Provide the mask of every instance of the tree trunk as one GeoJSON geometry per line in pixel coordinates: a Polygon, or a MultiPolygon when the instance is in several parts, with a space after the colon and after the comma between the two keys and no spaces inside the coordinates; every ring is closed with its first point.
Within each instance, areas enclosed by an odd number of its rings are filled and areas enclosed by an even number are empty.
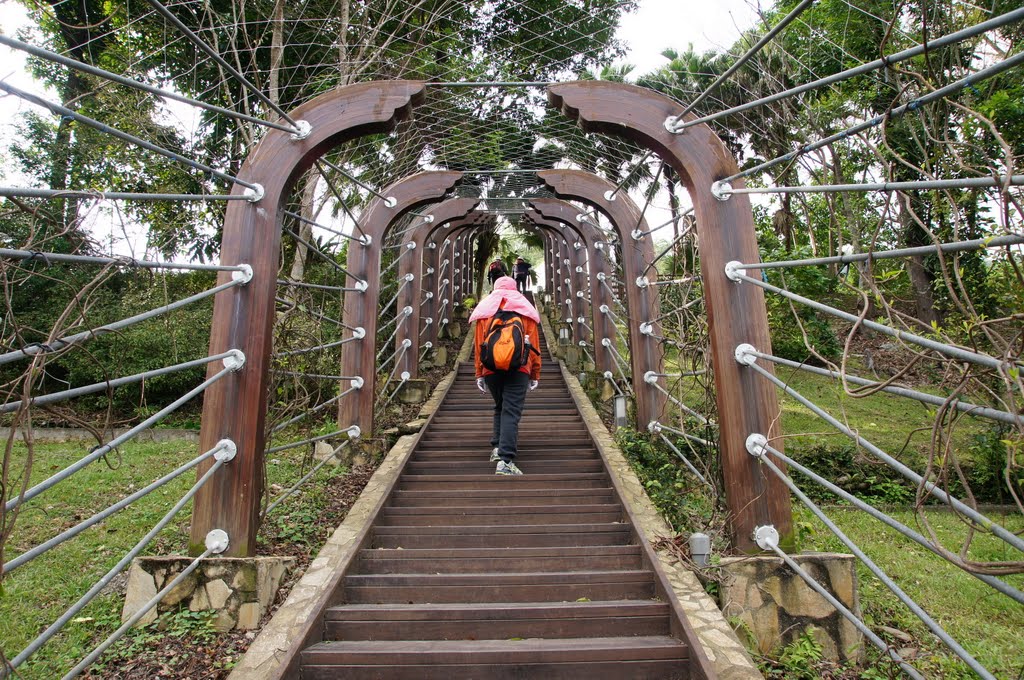
{"type": "MultiPolygon", "coordinates": [[[[305,176],[300,213],[306,219],[313,220],[317,185],[319,177],[317,171],[310,171],[305,176]]],[[[303,243],[297,242],[289,277],[291,281],[303,282],[309,250],[303,243]]],[[[312,225],[302,221],[299,225],[299,235],[302,240],[311,243],[313,238],[312,225]]],[[[289,298],[293,291],[289,290],[289,298]]]]}
{"type": "Polygon", "coordinates": [[[273,11],[272,26],[272,41],[270,50],[269,81],[269,98],[276,104],[280,105],[280,69],[283,58],[284,47],[283,43],[284,13],[285,4],[284,0],[276,0],[273,11]]]}
{"type": "MultiPolygon", "coordinates": [[[[939,315],[936,309],[932,290],[933,280],[932,273],[925,267],[923,256],[910,256],[908,260],[908,269],[912,290],[914,297],[915,315],[923,324],[930,326],[939,321],[939,315]]],[[[907,195],[901,195],[898,202],[899,206],[899,220],[903,229],[905,246],[912,247],[930,245],[931,242],[910,213],[907,203],[911,198],[907,195]]]]}

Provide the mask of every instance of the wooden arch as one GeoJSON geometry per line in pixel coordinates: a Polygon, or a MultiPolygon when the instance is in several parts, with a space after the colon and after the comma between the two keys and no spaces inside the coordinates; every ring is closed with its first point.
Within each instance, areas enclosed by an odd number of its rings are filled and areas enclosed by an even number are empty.
{"type": "Polygon", "coordinates": [[[591,173],[577,170],[547,170],[536,173],[559,198],[578,201],[590,205],[605,214],[615,229],[620,243],[628,324],[628,338],[633,389],[636,397],[637,419],[641,428],[661,417],[665,402],[664,394],[643,379],[648,372],[662,373],[663,350],[660,344],[652,335],[660,335],[660,326],[655,320],[659,317],[657,293],[648,286],[641,287],[638,282],[646,280],[645,269],[654,259],[652,239],[648,237],[638,240],[631,238],[634,230],[647,231],[646,222],[638,206],[626,194],[620,194],[613,200],[606,198],[615,190],[615,185],[591,173]],[[650,322],[649,333],[641,332],[640,323],[650,322]]]}
{"type": "Polygon", "coordinates": [[[733,353],[738,345],[746,342],[763,351],[771,351],[764,295],[759,288],[734,284],[724,273],[728,261],[757,262],[759,257],[750,203],[746,195],[733,195],[722,201],[711,192],[715,182],[738,172],[730,152],[707,125],[694,126],[679,134],[668,132],[665,123],[682,112],[682,105],[649,89],[604,81],[580,81],[549,86],[549,102],[588,131],[623,137],[654,151],[678,173],[694,204],[717,399],[720,449],[734,547],[747,552],[759,551],[752,537],[755,527],[772,523],[782,536],[783,544],[792,546],[791,500],[788,490],[775,475],[766,475],[744,444],[751,433],[765,434],[777,448],[782,446],[778,401],[774,387],[748,368],[738,364],[733,353]]]}
{"type": "MultiPolygon", "coordinates": [[[[447,171],[433,171],[414,174],[393,183],[382,192],[384,197],[377,197],[371,201],[359,220],[363,232],[371,241],[367,247],[350,249],[347,262],[348,277],[346,287],[353,288],[365,280],[367,289],[360,295],[346,295],[342,320],[349,327],[364,329],[365,336],[361,342],[350,343],[342,354],[341,375],[361,377],[365,383],[363,388],[352,393],[339,402],[338,423],[343,426],[358,425],[364,433],[370,433],[373,427],[374,387],[376,380],[376,334],[378,328],[381,260],[384,242],[391,226],[401,217],[410,211],[437,201],[461,181],[463,173],[447,171]]],[[[406,316],[395,323],[409,327],[410,317],[406,316]]],[[[414,345],[403,349],[403,354],[418,351],[414,345]]],[[[396,355],[396,362],[403,357],[396,355]]],[[[412,335],[418,331],[406,331],[412,335]]]]}
{"type": "MultiPolygon", "coordinates": [[[[254,554],[262,492],[262,459],[265,447],[265,423],[282,213],[296,181],[321,155],[343,143],[362,136],[386,132],[410,115],[411,108],[424,99],[424,84],[412,81],[364,82],[333,90],[306,103],[291,112],[294,118],[308,124],[308,134],[299,137],[272,128],[241,167],[237,176],[261,188],[255,193],[236,184],[231,194],[250,196],[250,201],[231,201],[226,209],[220,262],[227,265],[248,264],[252,269],[252,279],[245,285],[220,293],[215,297],[210,344],[211,355],[236,349],[245,354],[244,366],[210,386],[205,392],[199,450],[210,450],[222,439],[230,439],[238,449],[234,459],[219,470],[196,494],[191,527],[190,553],[202,553],[207,532],[217,528],[227,532],[230,544],[225,556],[248,556],[254,554]]],[[[213,463],[199,465],[198,474],[203,475],[213,463]]],[[[226,283],[232,274],[221,273],[218,283],[226,283]]],[[[208,377],[223,367],[210,364],[208,377]]],[[[358,252],[362,246],[355,244],[349,252],[358,252]]]]}

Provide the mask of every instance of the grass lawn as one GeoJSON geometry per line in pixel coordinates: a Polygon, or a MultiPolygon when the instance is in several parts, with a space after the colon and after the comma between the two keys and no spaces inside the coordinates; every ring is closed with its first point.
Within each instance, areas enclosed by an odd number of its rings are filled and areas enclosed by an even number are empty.
{"type": "MultiPolygon", "coordinates": [[[[1024,672],[1024,607],[856,509],[831,507],[826,510],[829,517],[910,596],[985,667],[1000,678],[1020,678],[1024,672]]],[[[911,662],[929,678],[972,678],[977,677],[951,655],[914,615],[872,574],[858,562],[860,599],[865,619],[872,626],[887,626],[908,632],[916,638],[912,643],[893,641],[898,647],[919,649],[919,655],[911,662]]],[[[801,505],[795,508],[795,518],[805,530],[801,547],[806,550],[848,552],[843,544],[801,505]]],[[[927,510],[927,519],[944,545],[954,552],[959,552],[965,525],[951,511],[927,510]]],[[[970,559],[990,561],[1019,559],[1020,555],[1002,541],[989,535],[977,535],[968,554],[970,559]]],[[[1024,518],[1019,515],[992,517],[1011,530],[1024,531],[1024,518]]],[[[925,534],[912,511],[889,512],[897,520],[925,534]]],[[[1024,575],[1013,575],[1003,579],[1018,589],[1024,589],[1024,575]]]]}
{"type": "MultiPolygon", "coordinates": [[[[0,592],[0,650],[11,659],[62,614],[152,528],[195,482],[195,471],[190,471],[69,541],[36,558],[4,578],[0,592]]],[[[5,561],[72,526],[197,456],[197,445],[182,441],[159,443],[129,443],[123,446],[114,470],[100,460],[25,505],[4,555],[5,561]]],[[[113,592],[99,595],[53,639],[19,669],[20,677],[43,680],[60,677],[119,625],[123,595],[113,592]]],[[[86,454],[91,445],[85,442],[35,444],[33,484],[49,476],[86,454]]],[[[191,515],[190,503],[142,554],[183,554],[186,549],[191,515]]],[[[275,462],[267,466],[268,483],[288,487],[298,479],[301,448],[274,455],[275,462]]],[[[309,494],[300,494],[284,502],[271,518],[274,522],[301,507],[309,494]]],[[[341,469],[326,466],[309,485],[341,473],[341,469]]],[[[24,457],[24,446],[15,447],[15,457],[24,457]]]]}

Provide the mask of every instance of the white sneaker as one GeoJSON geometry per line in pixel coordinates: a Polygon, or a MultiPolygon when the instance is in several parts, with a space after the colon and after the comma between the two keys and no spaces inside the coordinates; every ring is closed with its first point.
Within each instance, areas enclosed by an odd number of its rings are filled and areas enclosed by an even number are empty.
{"type": "Polygon", "coordinates": [[[490,455],[489,462],[497,462],[501,460],[499,453],[499,450],[496,446],[492,451],[490,455]]]}
{"type": "Polygon", "coordinates": [[[524,474],[513,462],[498,461],[495,474],[497,475],[514,476],[519,476],[524,474]]]}

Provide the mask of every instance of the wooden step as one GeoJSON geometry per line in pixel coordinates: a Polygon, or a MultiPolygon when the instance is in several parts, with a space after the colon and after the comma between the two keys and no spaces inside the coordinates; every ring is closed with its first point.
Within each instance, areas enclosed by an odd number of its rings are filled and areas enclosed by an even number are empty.
{"type": "MultiPolygon", "coordinates": [[[[500,490],[465,490],[458,494],[458,504],[465,506],[473,505],[485,507],[528,504],[537,505],[549,503],[556,504],[570,501],[584,503],[607,503],[616,500],[613,489],[609,487],[602,489],[579,489],[529,490],[504,488],[500,490]]],[[[446,506],[452,503],[451,493],[442,490],[422,491],[400,491],[394,491],[389,501],[389,507],[417,507],[446,506]]]]}
{"type": "Polygon", "coordinates": [[[584,520],[593,523],[608,523],[622,521],[624,517],[622,508],[618,503],[597,505],[579,505],[573,504],[529,506],[505,506],[499,511],[489,511],[476,506],[460,506],[425,508],[399,508],[387,507],[382,509],[378,520],[381,526],[495,526],[541,524],[577,524],[584,520]]]}
{"type": "Polygon", "coordinates": [[[396,574],[401,573],[475,573],[541,571],[582,571],[639,569],[642,565],[640,546],[635,545],[600,546],[531,548],[424,549],[367,549],[360,551],[358,561],[352,573],[396,574]]]}
{"type": "Polygon", "coordinates": [[[375,527],[371,547],[380,548],[489,548],[626,545],[633,543],[633,534],[630,525],[619,523],[560,525],[556,527],[537,525],[519,527],[507,526],[498,531],[488,527],[437,527],[407,526],[375,527]]]}
{"type": "Polygon", "coordinates": [[[664,602],[622,600],[617,601],[542,603],[468,604],[463,603],[416,605],[345,605],[328,609],[325,618],[326,640],[474,640],[520,638],[566,638],[669,635],[668,607],[664,602]]]}
{"type": "Polygon", "coordinates": [[[665,636],[550,639],[387,641],[329,641],[316,644],[302,652],[303,680],[386,678],[398,680],[450,680],[454,678],[482,678],[498,680],[530,678],[592,680],[635,678],[684,680],[689,678],[686,662],[689,656],[687,646],[675,638],[665,636]]]}
{"type": "Polygon", "coordinates": [[[654,597],[654,586],[651,572],[646,570],[596,570],[568,572],[501,572],[482,574],[352,574],[344,578],[345,602],[350,603],[431,603],[452,602],[473,603],[496,602],[557,602],[578,600],[584,598],[591,600],[627,599],[650,599],[654,597]]]}

